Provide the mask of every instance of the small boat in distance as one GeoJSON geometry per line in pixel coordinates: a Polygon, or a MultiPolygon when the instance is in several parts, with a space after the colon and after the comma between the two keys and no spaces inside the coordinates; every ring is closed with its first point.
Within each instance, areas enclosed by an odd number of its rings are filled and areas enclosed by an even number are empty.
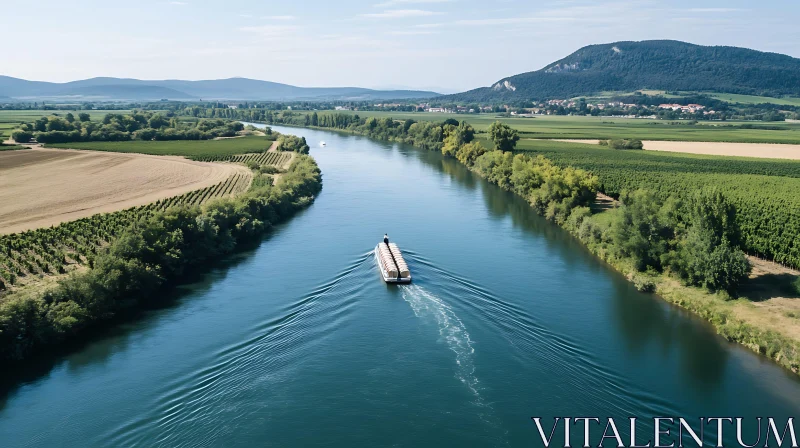
{"type": "Polygon", "coordinates": [[[324,147],[326,146],[326,142],[325,141],[321,141],[320,144],[320,146],[324,147]]]}
{"type": "Polygon", "coordinates": [[[387,283],[411,283],[411,275],[408,266],[403,257],[397,244],[393,243],[386,244],[385,242],[380,242],[375,248],[375,257],[383,279],[387,283]]]}

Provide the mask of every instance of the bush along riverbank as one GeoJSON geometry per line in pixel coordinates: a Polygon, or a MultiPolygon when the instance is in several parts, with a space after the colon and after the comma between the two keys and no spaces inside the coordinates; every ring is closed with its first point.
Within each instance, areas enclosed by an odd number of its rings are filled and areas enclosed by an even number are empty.
{"type": "Polygon", "coordinates": [[[176,206],[134,223],[94,257],[91,268],[70,275],[44,291],[23,289],[0,298],[0,362],[20,361],[40,351],[78,337],[83,332],[158,299],[161,288],[187,272],[235,250],[239,245],[259,238],[275,224],[281,222],[312,202],[322,186],[320,169],[311,157],[298,154],[292,164],[274,185],[270,176],[262,174],[256,176],[250,189],[240,196],[215,200],[202,206],[176,206]]]}
{"type": "Polygon", "coordinates": [[[766,356],[797,373],[800,369],[800,341],[782,334],[774,323],[755,325],[737,317],[733,311],[738,288],[752,269],[741,247],[741,233],[736,223],[736,209],[719,190],[712,187],[699,190],[682,198],[670,197],[663,200],[646,190],[623,192],[618,208],[602,209],[595,206],[594,200],[600,184],[596,176],[584,170],[558,166],[542,156],[531,157],[513,152],[519,138],[516,131],[498,122],[489,127],[486,139],[476,140],[474,129],[466,123],[450,119],[443,122],[419,122],[343,114],[309,115],[293,114],[272,119],[277,123],[326,129],[331,128],[383,140],[405,143],[453,157],[484,178],[527,199],[537,212],[566,229],[584,243],[588,249],[621,272],[643,292],[655,292],[668,301],[695,313],[712,324],[720,335],[766,356]]]}

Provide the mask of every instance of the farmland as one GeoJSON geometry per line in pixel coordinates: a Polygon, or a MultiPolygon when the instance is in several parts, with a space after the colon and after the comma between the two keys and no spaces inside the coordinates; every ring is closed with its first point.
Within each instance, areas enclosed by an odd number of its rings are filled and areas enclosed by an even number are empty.
{"type": "Polygon", "coordinates": [[[733,103],[750,104],[763,104],[767,103],[772,104],[794,106],[800,106],[800,98],[786,97],[779,98],[759,96],[735,94],[723,93],[708,93],[707,95],[720,100],[733,103]]]}
{"type": "MultiPolygon", "coordinates": [[[[800,145],[782,144],[752,143],[712,142],[689,142],[647,140],[643,142],[643,149],[653,151],[660,151],[682,153],[724,156],[747,157],[781,159],[800,160],[800,145]]],[[[562,139],[556,141],[589,144],[598,144],[600,140],[562,139]]]]}
{"type": "MultiPolygon", "coordinates": [[[[63,170],[74,169],[74,161],[70,167],[70,160],[85,158],[111,159],[156,161],[159,165],[176,163],[192,166],[212,166],[225,168],[210,185],[160,199],[149,199],[147,204],[108,213],[96,213],[97,209],[85,211],[84,217],[55,226],[6,235],[0,235],[0,290],[17,288],[21,286],[36,285],[68,272],[85,269],[92,266],[95,257],[133,223],[145,220],[174,206],[199,206],[219,198],[236,196],[250,188],[254,174],[240,165],[229,164],[209,164],[168,157],[157,157],[146,155],[93,153],[81,151],[34,149],[26,153],[25,161],[17,157],[13,171],[9,165],[5,172],[14,174],[27,166],[41,174],[42,167],[58,167],[63,170]]],[[[254,162],[259,165],[267,165],[282,169],[295,158],[293,153],[270,151],[269,152],[232,155],[224,155],[228,160],[238,163],[254,162]]],[[[7,202],[15,207],[27,207],[38,199],[35,194],[23,201],[17,200],[7,202]]],[[[125,174],[117,172],[108,179],[116,178],[112,184],[130,187],[130,182],[119,181],[125,174]]],[[[128,166],[127,171],[138,177],[144,170],[128,166]]],[[[68,187],[58,193],[69,196],[74,202],[74,194],[68,187]]],[[[270,181],[270,177],[260,174],[258,186],[270,181]]],[[[27,190],[39,176],[30,176],[25,185],[27,190]]],[[[209,157],[207,152],[195,153],[188,152],[188,156],[209,157]]],[[[166,143],[184,148],[183,142],[171,141],[166,143]]],[[[214,142],[227,142],[244,139],[214,140],[214,142]]],[[[108,186],[88,189],[107,191],[108,186]]],[[[55,195],[51,192],[49,196],[41,194],[48,201],[55,195]]],[[[95,198],[84,198],[79,201],[85,203],[95,198]]],[[[52,182],[54,175],[42,176],[52,182]]],[[[48,207],[58,209],[57,201],[48,207]]],[[[71,183],[84,185],[85,181],[71,183]]],[[[63,186],[71,182],[60,182],[63,186]]]]}
{"type": "Polygon", "coordinates": [[[744,236],[744,247],[749,253],[795,267],[800,266],[800,207],[800,162],[712,156],[649,151],[618,151],[587,144],[529,140],[521,140],[517,148],[520,152],[543,155],[557,164],[587,169],[599,177],[602,191],[611,195],[617,195],[624,190],[647,189],[663,197],[671,195],[679,196],[706,186],[717,186],[737,208],[737,220],[744,236]]]}
{"type": "Polygon", "coordinates": [[[202,205],[214,199],[233,196],[247,190],[253,177],[247,172],[240,172],[210,186],[180,195],[156,201],[143,206],[135,207],[111,213],[97,214],[49,228],[42,228],[21,233],[8,235],[0,235],[0,291],[13,285],[22,285],[38,281],[45,276],[61,274],[91,265],[93,257],[118,234],[129,227],[131,223],[150,217],[173,206],[184,205],[202,205]]]}
{"type": "Polygon", "coordinates": [[[42,149],[0,152],[0,232],[16,232],[89,216],[96,213],[114,211],[209,187],[240,173],[250,174],[244,167],[227,164],[212,164],[196,162],[174,157],[157,157],[145,155],[42,149]]]}
{"type": "Polygon", "coordinates": [[[66,148],[125,153],[133,153],[155,155],[165,155],[180,156],[199,161],[220,161],[227,160],[237,154],[264,152],[268,150],[273,142],[264,137],[256,136],[245,136],[247,137],[230,138],[214,140],[180,140],[158,141],[144,141],[140,140],[111,142],[77,142],[46,145],[51,148],[66,148]]]}
{"type": "MultiPolygon", "coordinates": [[[[565,139],[596,139],[633,138],[645,140],[721,142],[764,143],[777,143],[796,144],[800,143],[800,123],[705,122],[669,121],[646,119],[634,119],[603,117],[563,116],[538,116],[534,118],[505,117],[493,114],[448,114],[444,113],[404,112],[347,111],[338,113],[382,118],[387,116],[397,120],[431,121],[436,122],[451,118],[456,120],[469,122],[478,132],[486,131],[491,123],[500,121],[519,131],[522,138],[565,139]]],[[[317,112],[321,115],[333,112],[317,112]]],[[[296,114],[306,114],[299,110],[296,114]]]]}

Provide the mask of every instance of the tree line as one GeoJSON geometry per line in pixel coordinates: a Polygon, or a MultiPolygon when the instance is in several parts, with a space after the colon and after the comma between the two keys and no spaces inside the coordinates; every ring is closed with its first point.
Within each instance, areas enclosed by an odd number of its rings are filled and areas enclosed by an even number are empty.
{"type": "Polygon", "coordinates": [[[145,111],[134,111],[128,114],[114,113],[106,114],[101,121],[91,121],[89,113],[79,113],[77,118],[70,112],[62,116],[53,115],[41,117],[32,123],[22,124],[19,129],[12,132],[12,138],[19,143],[27,143],[34,139],[41,143],[65,143],[81,141],[176,140],[205,140],[220,137],[232,137],[245,128],[239,121],[220,119],[180,120],[173,114],[145,111]]]}

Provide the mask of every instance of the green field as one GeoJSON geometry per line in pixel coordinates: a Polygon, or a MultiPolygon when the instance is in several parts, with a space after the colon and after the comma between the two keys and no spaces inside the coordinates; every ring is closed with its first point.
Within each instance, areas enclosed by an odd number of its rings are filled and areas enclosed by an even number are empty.
{"type": "MultiPolygon", "coordinates": [[[[342,113],[356,114],[360,116],[389,117],[399,120],[412,119],[418,121],[442,121],[449,118],[466,121],[479,131],[485,131],[492,122],[499,120],[518,130],[523,138],[566,139],[593,139],[634,138],[644,140],[767,143],[800,144],[800,123],[707,122],[700,122],[694,126],[684,121],[667,121],[647,119],[633,119],[602,117],[564,116],[544,116],[532,118],[507,118],[492,114],[456,114],[413,112],[347,111],[342,113]],[[754,129],[741,129],[741,125],[752,126],[754,129]],[[764,129],[766,127],[778,127],[780,130],[764,129]]],[[[324,114],[333,112],[317,112],[324,114]]]]}
{"type": "Polygon", "coordinates": [[[79,110],[0,110],[0,126],[4,123],[11,123],[15,125],[24,122],[31,122],[43,116],[54,115],[63,116],[70,112],[77,117],[77,113],[88,113],[92,120],[101,120],[107,113],[116,113],[125,114],[130,112],[130,110],[79,110]]]}
{"type": "Polygon", "coordinates": [[[197,160],[223,160],[237,154],[266,151],[272,143],[264,137],[256,136],[213,140],[181,140],[159,141],[144,141],[138,140],[115,142],[78,142],[58,144],[50,144],[46,147],[81,149],[117,152],[137,153],[155,155],[170,155],[181,156],[197,160]]]}
{"type": "Polygon", "coordinates": [[[596,145],[530,140],[520,140],[517,151],[532,154],[541,154],[561,166],[572,166],[587,169],[599,177],[602,191],[615,196],[623,190],[647,189],[664,197],[672,195],[680,197],[703,187],[712,186],[718,187],[737,208],[737,220],[743,233],[745,249],[750,253],[796,267],[800,266],[800,167],[800,161],[792,161],[726,157],[661,152],[613,150],[596,145]]]}
{"type": "Polygon", "coordinates": [[[714,93],[709,93],[708,96],[724,101],[733,103],[752,104],[759,104],[768,103],[780,105],[796,106],[800,106],[800,98],[787,97],[781,98],[746,95],[732,94],[722,93],[718,94],[714,93]]]}

